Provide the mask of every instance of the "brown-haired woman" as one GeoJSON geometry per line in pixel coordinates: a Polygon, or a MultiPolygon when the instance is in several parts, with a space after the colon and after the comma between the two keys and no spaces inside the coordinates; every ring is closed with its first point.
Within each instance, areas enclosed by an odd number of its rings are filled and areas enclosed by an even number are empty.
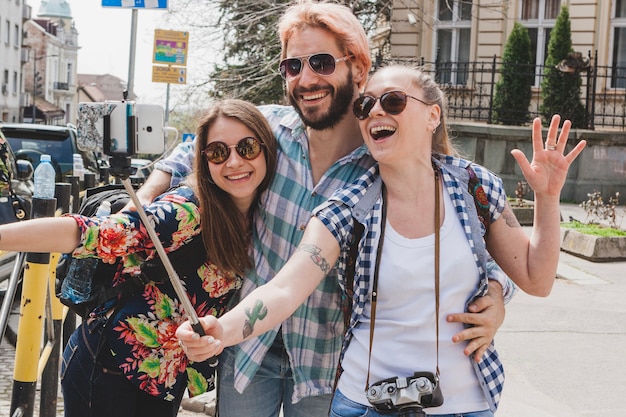
{"type": "MultiPolygon", "coordinates": [[[[195,172],[187,183],[166,192],[144,208],[166,251],[175,252],[200,238],[206,250],[205,262],[182,275],[178,270],[197,315],[221,315],[234,292],[241,286],[241,277],[252,264],[249,255],[251,226],[261,194],[267,187],[275,170],[277,147],[275,139],[264,116],[252,104],[239,100],[224,100],[214,104],[200,122],[196,138],[195,172]]],[[[90,315],[72,335],[64,351],[61,375],[66,417],[134,416],[176,416],[186,386],[193,397],[213,388],[215,371],[205,363],[190,363],[175,336],[176,327],[185,319],[180,302],[170,282],[161,283],[151,281],[121,302],[111,300],[93,310],[90,315]]],[[[142,264],[158,256],[137,212],[126,210],[107,217],[93,218],[72,214],[61,217],[32,220],[0,227],[0,249],[17,251],[73,253],[74,257],[98,257],[109,263],[121,262],[112,284],[118,285],[139,272],[142,264]]]]}

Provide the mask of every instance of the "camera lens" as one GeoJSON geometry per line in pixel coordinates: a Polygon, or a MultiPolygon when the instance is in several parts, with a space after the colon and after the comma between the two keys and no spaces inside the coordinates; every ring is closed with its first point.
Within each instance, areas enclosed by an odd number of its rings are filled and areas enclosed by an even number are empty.
{"type": "Polygon", "coordinates": [[[149,132],[152,132],[152,127],[151,126],[147,126],[146,130],[149,132]]]}

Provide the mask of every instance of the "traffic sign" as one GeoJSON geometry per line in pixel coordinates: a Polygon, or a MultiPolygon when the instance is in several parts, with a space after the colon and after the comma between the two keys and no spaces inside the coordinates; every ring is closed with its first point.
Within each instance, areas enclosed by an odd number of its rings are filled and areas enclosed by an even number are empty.
{"type": "Polygon", "coordinates": [[[182,136],[182,141],[183,143],[187,142],[191,142],[195,140],[195,137],[196,135],[192,133],[183,133],[182,136]]]}
{"type": "Polygon", "coordinates": [[[166,0],[102,0],[102,7],[114,7],[131,8],[154,9],[167,9],[168,5],[166,0]]]}
{"type": "Polygon", "coordinates": [[[160,64],[185,66],[186,62],[187,50],[189,38],[189,32],[174,31],[170,30],[155,29],[153,56],[153,64],[160,64]]]}
{"type": "Polygon", "coordinates": [[[176,84],[186,84],[186,68],[182,67],[164,66],[157,65],[153,65],[152,72],[152,82],[158,82],[176,84]]]}

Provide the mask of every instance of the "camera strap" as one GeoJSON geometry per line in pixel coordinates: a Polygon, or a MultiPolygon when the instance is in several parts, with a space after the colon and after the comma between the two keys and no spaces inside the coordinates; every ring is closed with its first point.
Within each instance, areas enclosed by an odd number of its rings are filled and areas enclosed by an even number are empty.
{"type": "MultiPolygon", "coordinates": [[[[435,233],[434,252],[435,299],[436,311],[436,352],[437,356],[436,363],[436,377],[440,375],[438,362],[439,356],[439,304],[440,286],[439,282],[440,268],[440,224],[441,220],[440,211],[440,187],[439,172],[436,166],[433,165],[434,172],[435,186],[434,235],[435,233]]],[[[371,305],[370,336],[368,363],[368,368],[365,391],[369,391],[370,370],[374,332],[377,300],[377,291],[380,262],[384,240],[387,215],[387,191],[383,182],[382,189],[382,196],[383,200],[381,220],[381,234],[378,246],[374,272],[371,305]]]]}

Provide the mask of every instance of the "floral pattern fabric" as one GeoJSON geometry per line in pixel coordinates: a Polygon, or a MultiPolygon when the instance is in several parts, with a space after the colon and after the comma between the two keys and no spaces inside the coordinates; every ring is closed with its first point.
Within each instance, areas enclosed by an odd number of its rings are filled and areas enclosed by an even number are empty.
{"type": "MultiPolygon", "coordinates": [[[[209,367],[207,363],[195,363],[188,361],[175,336],[176,328],[186,319],[181,303],[168,279],[163,282],[149,282],[139,291],[124,300],[105,326],[106,348],[110,350],[123,374],[140,389],[154,396],[171,401],[188,388],[190,396],[198,395],[214,388],[214,368],[209,367]]],[[[80,245],[72,255],[76,257],[98,257],[111,264],[121,259],[118,271],[113,278],[112,285],[118,285],[131,275],[140,273],[142,263],[159,256],[137,212],[128,211],[101,218],[93,218],[72,214],[81,231],[80,245]]],[[[173,252],[195,239],[201,239],[199,204],[193,192],[189,187],[181,186],[162,195],[144,209],[160,239],[166,252],[173,252]]],[[[221,271],[207,259],[201,266],[177,268],[177,272],[195,309],[198,316],[212,315],[219,316],[225,311],[228,301],[241,285],[241,278],[232,273],[221,271]]],[[[116,303],[112,301],[94,310],[90,315],[95,318],[104,316],[116,303]]]]}

